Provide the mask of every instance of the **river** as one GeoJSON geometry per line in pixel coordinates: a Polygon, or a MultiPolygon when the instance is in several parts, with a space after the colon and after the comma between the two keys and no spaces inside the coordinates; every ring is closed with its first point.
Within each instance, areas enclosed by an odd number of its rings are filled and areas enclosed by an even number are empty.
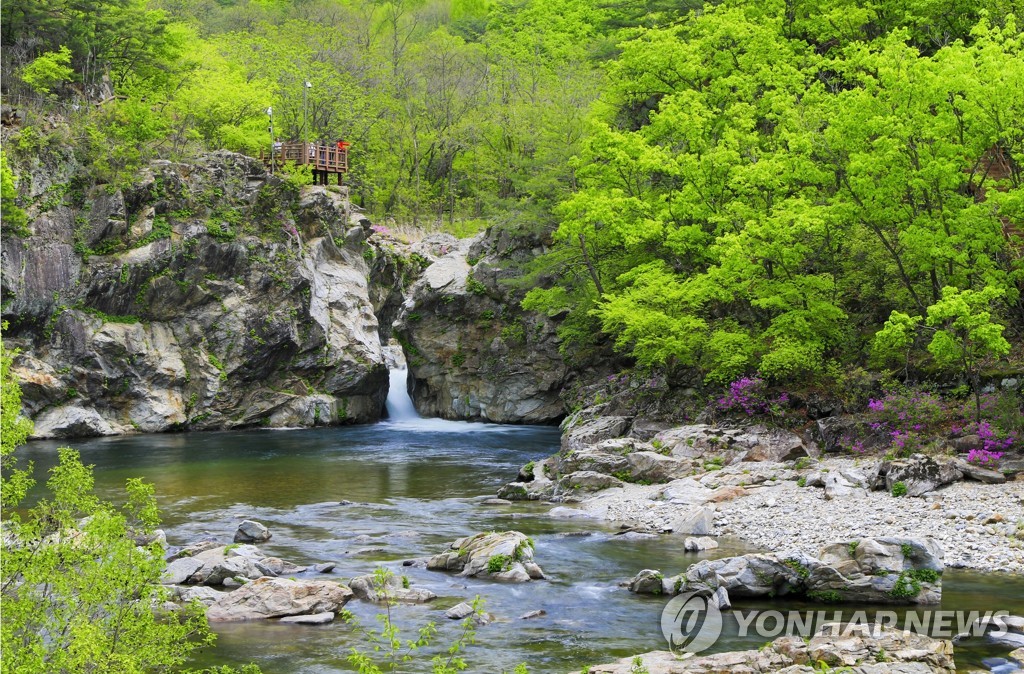
{"type": "MultiPolygon", "coordinates": [[[[704,554],[683,553],[681,538],[631,539],[598,522],[549,518],[547,505],[484,506],[481,502],[514,476],[520,466],[558,451],[558,429],[421,420],[391,400],[392,420],[366,426],[300,430],[266,430],[149,435],[56,442],[34,441],[22,451],[42,470],[54,464],[56,447],[69,443],[80,451],[84,462],[95,466],[97,492],[116,501],[127,478],[140,476],[154,483],[169,544],[179,546],[210,535],[229,543],[241,519],[256,519],[269,527],[274,537],[259,547],[270,555],[300,564],[337,561],[337,569],[323,577],[343,581],[382,565],[409,577],[413,586],[431,589],[439,598],[422,606],[398,606],[394,619],[409,639],[429,620],[440,626],[439,644],[454,638],[459,625],[445,619],[442,610],[479,594],[497,621],[478,629],[476,644],[465,653],[470,671],[497,674],[525,661],[533,673],[564,672],[639,652],[666,648],[659,627],[663,599],[633,596],[618,584],[645,567],[675,572],[700,559],[754,551],[741,541],[720,540],[722,547],[704,554]],[[401,561],[442,551],[449,541],[478,531],[516,529],[536,539],[536,558],[551,580],[517,585],[501,584],[401,566],[401,561]],[[519,616],[541,608],[543,617],[522,621],[519,616]]],[[[352,672],[345,658],[352,645],[366,648],[366,640],[341,621],[326,626],[295,626],[266,622],[215,626],[218,643],[191,662],[193,666],[255,662],[268,674],[352,672]]],[[[1024,614],[1024,578],[950,570],[946,571],[942,609],[1006,610],[1024,614]]],[[[727,633],[712,650],[759,647],[766,639],[739,639],[727,633]]],[[[354,601],[347,605],[365,627],[376,628],[375,607],[354,601]]],[[[992,650],[957,650],[958,665],[966,671],[992,650]]],[[[402,671],[429,671],[423,661],[402,671]]],[[[774,608],[806,605],[779,602],[774,608]]]]}

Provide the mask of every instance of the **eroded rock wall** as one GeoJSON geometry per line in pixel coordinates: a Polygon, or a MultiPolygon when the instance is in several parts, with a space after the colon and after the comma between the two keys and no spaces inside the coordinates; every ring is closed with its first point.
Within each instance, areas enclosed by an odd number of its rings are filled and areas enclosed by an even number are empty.
{"type": "Polygon", "coordinates": [[[512,240],[491,233],[470,241],[442,235],[428,238],[415,247],[415,252],[430,263],[411,289],[396,325],[397,338],[402,342],[410,368],[411,395],[420,414],[450,419],[532,424],[555,423],[566,413],[560,394],[570,373],[559,352],[555,323],[544,316],[523,312],[519,307],[520,296],[503,281],[514,275],[511,266],[516,257],[535,255],[540,250],[531,250],[527,239],[512,240]]]}
{"type": "Polygon", "coordinates": [[[350,218],[347,200],[338,188],[308,187],[301,192],[266,174],[257,160],[221,151],[191,165],[155,161],[129,188],[82,188],[70,170],[26,171],[31,236],[4,235],[2,275],[7,345],[21,349],[14,370],[23,382],[25,411],[35,419],[37,437],[63,437],[172,430],[302,426],[365,422],[380,418],[388,381],[370,287],[367,247],[368,222],[350,218]]]}

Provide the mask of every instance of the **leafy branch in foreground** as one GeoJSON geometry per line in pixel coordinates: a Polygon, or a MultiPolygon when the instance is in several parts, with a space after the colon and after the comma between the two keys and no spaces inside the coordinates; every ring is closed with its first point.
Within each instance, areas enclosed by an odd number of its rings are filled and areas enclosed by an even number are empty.
{"type": "MultiPolygon", "coordinates": [[[[430,647],[437,632],[436,624],[432,621],[420,628],[416,639],[402,640],[399,628],[394,622],[391,610],[396,603],[389,591],[389,580],[393,578],[393,572],[383,567],[379,567],[374,571],[373,584],[377,596],[381,598],[384,608],[376,617],[381,624],[380,632],[374,632],[359,625],[354,615],[348,611],[343,611],[341,618],[365,636],[372,646],[372,655],[355,647],[351,647],[348,661],[357,668],[358,674],[382,674],[400,671],[400,665],[414,661],[419,650],[430,647]]],[[[463,621],[457,638],[441,653],[436,654],[431,661],[431,674],[455,674],[466,670],[468,666],[461,654],[468,645],[475,643],[475,624],[483,615],[483,599],[477,595],[471,604],[473,611],[463,621]]],[[[514,669],[514,674],[528,674],[527,666],[520,664],[514,669]]]]}

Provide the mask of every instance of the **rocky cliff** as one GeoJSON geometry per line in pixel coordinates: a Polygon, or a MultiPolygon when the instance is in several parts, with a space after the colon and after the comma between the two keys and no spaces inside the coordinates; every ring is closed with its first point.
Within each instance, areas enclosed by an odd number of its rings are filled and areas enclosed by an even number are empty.
{"type": "Polygon", "coordinates": [[[10,323],[6,345],[21,348],[14,369],[23,382],[25,410],[35,419],[38,437],[61,437],[173,430],[356,423],[379,419],[388,384],[374,302],[383,307],[389,292],[373,289],[369,264],[376,256],[365,242],[370,223],[351,217],[341,188],[307,187],[300,190],[264,172],[261,163],[240,155],[216,152],[191,165],[156,161],[127,188],[84,187],[78,176],[87,172],[61,157],[39,160],[22,169],[20,191],[29,206],[30,231],[19,237],[5,231],[2,249],[3,318],[10,323]]]}
{"type": "Polygon", "coordinates": [[[513,264],[539,252],[527,238],[513,238],[493,230],[471,241],[436,235],[416,246],[415,253],[430,263],[410,291],[396,325],[396,335],[403,346],[409,364],[411,394],[420,414],[459,420],[474,420],[504,423],[551,423],[561,419],[566,411],[560,395],[570,373],[559,351],[555,323],[546,317],[521,311],[518,296],[506,281],[516,274],[513,264]]]}

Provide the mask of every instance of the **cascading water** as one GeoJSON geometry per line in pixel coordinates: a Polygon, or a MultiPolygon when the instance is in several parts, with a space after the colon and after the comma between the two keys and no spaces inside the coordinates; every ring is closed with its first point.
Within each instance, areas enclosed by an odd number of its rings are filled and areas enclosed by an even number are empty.
{"type": "Polygon", "coordinates": [[[388,394],[386,401],[386,408],[389,420],[398,422],[403,421],[420,420],[420,416],[417,412],[408,391],[408,369],[404,368],[400,369],[391,369],[388,394]]]}

